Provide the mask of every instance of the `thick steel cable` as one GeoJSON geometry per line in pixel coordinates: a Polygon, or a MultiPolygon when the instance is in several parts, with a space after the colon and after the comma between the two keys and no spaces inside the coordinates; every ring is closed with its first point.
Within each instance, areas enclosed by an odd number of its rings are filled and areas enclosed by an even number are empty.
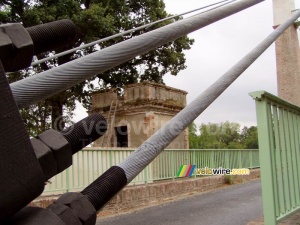
{"type": "Polygon", "coordinates": [[[214,83],[194,100],[180,112],[167,123],[164,127],[159,130],[130,155],[128,158],[119,165],[125,172],[128,184],[136,176],[152,161],[185,129],[215,100],[250,66],[278,37],[300,17],[300,10],[293,15],[286,22],[281,25],[266,38],[257,46],[237,63],[223,75],[214,83]]]}
{"type": "Polygon", "coordinates": [[[46,58],[36,61],[31,64],[31,66],[34,66],[45,62],[62,56],[75,52],[84,48],[90,47],[103,42],[132,33],[132,32],[140,30],[149,28],[153,25],[181,16],[185,15],[204,9],[224,2],[227,2],[219,6],[228,4],[233,1],[226,0],[224,0],[219,2],[208,5],[192,10],[176,15],[152,22],[124,32],[113,35],[90,43],[82,45],[78,47],[62,52],[46,58]]]}
{"type": "Polygon", "coordinates": [[[25,79],[12,83],[10,86],[16,102],[19,108],[27,107],[36,102],[43,100],[69,88],[87,79],[117,66],[132,59],[138,55],[143,54],[164,44],[168,43],[192,32],[245,9],[265,0],[243,0],[199,15],[188,18],[166,26],[109,47],[84,57],[80,58],[25,79]]]}

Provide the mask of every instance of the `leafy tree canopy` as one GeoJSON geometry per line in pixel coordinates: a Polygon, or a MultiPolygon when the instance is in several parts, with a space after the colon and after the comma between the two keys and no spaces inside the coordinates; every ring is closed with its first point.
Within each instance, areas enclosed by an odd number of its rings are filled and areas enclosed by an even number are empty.
{"type": "Polygon", "coordinates": [[[258,149],[258,145],[257,128],[253,126],[249,128],[245,127],[240,131],[240,124],[236,123],[228,122],[229,121],[222,123],[215,123],[201,124],[199,128],[199,134],[197,134],[197,126],[193,122],[189,127],[189,143],[191,149],[258,149]]]}
{"type": "Polygon", "coordinates": [[[244,144],[246,149],[258,149],[259,147],[258,142],[258,138],[257,127],[253,126],[249,127],[244,127],[242,130],[241,136],[241,140],[244,144]]]}
{"type": "MultiPolygon", "coordinates": [[[[55,50],[56,53],[61,52],[69,48],[76,47],[84,43],[90,42],[102,38],[170,16],[165,12],[165,5],[163,0],[76,0],[0,0],[0,23],[17,22],[21,22],[26,27],[58,20],[63,19],[71,19],[78,27],[80,32],[77,41],[74,45],[55,50]]],[[[176,76],[180,70],[186,69],[184,50],[189,50],[194,41],[185,36],[174,41],[164,45],[143,55],[137,57],[113,69],[98,75],[96,80],[98,81],[101,89],[112,88],[110,87],[121,89],[124,85],[146,80],[161,83],[163,83],[163,75],[170,73],[176,76]]],[[[59,129],[63,128],[66,121],[72,118],[72,112],[75,108],[75,101],[77,100],[82,103],[88,110],[90,106],[89,92],[94,89],[93,78],[27,109],[22,110],[22,114],[26,125],[31,135],[34,135],[41,132],[49,127],[49,121],[59,129]],[[65,117],[61,117],[64,113],[65,117]]],[[[62,64],[95,51],[95,46],[73,54],[67,55],[32,68],[14,73],[9,76],[10,81],[12,82],[62,64]]],[[[172,22],[173,21],[167,21],[157,25],[153,25],[145,30],[137,31],[128,35],[102,43],[98,47],[103,48],[128,39],[172,22]]],[[[37,56],[38,59],[46,56],[50,53],[45,53],[37,56]]]]}

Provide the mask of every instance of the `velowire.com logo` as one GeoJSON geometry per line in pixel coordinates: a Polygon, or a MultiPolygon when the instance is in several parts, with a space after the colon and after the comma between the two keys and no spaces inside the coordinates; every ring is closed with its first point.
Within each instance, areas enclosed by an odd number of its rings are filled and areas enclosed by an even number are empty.
{"type": "Polygon", "coordinates": [[[194,175],[198,176],[205,175],[250,175],[250,170],[246,168],[236,169],[222,168],[224,167],[215,168],[211,168],[207,167],[203,168],[196,168],[196,165],[181,165],[177,173],[177,177],[190,177],[194,175]]]}

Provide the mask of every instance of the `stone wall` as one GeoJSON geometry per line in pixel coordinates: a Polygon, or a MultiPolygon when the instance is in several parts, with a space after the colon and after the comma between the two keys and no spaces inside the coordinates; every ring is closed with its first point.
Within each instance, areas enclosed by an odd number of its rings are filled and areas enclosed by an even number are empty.
{"type": "MultiPolygon", "coordinates": [[[[225,176],[209,176],[200,178],[192,179],[189,178],[172,181],[153,183],[147,185],[143,185],[127,187],[121,191],[118,195],[111,200],[99,214],[100,215],[106,215],[115,214],[147,206],[153,204],[169,201],[180,197],[185,195],[189,195],[203,192],[224,186],[225,184],[225,176]]],[[[250,175],[236,176],[235,182],[242,182],[251,180],[256,179],[260,177],[260,169],[252,170],[250,175]]]]}
{"type": "MultiPolygon", "coordinates": [[[[298,27],[292,25],[277,39],[275,43],[276,55],[277,79],[278,92],[278,96],[290,102],[299,106],[300,104],[300,92],[298,91],[300,86],[300,54],[298,34],[297,31],[298,27]]],[[[292,14],[292,10],[296,9],[295,8],[295,0],[273,0],[274,24],[274,28],[276,28],[281,24],[285,22],[292,14]]]]}
{"type": "Polygon", "coordinates": [[[116,101],[118,98],[116,91],[116,90],[113,89],[107,92],[94,92],[92,95],[92,104],[93,108],[98,109],[98,108],[102,108],[110,106],[112,101],[116,101]]]}
{"type": "Polygon", "coordinates": [[[275,42],[276,50],[276,58],[277,74],[278,92],[278,96],[296,105],[300,106],[300,92],[298,91],[300,86],[300,57],[299,44],[297,30],[294,26],[290,26],[275,42]]]}
{"type": "Polygon", "coordinates": [[[175,104],[180,107],[184,107],[186,104],[186,98],[187,92],[174,88],[159,84],[148,82],[141,82],[143,83],[134,84],[125,86],[124,91],[124,102],[126,103],[135,101],[140,100],[138,101],[145,100],[154,100],[158,102],[162,102],[171,103],[175,104]]]}
{"type": "MultiPolygon", "coordinates": [[[[208,176],[206,177],[196,178],[192,179],[190,178],[186,178],[178,179],[174,181],[162,181],[143,185],[129,186],[125,188],[120,192],[99,212],[99,216],[110,215],[128,211],[168,201],[188,195],[195,194],[221,187],[226,185],[225,178],[224,176],[208,176]]],[[[242,182],[251,180],[256,179],[260,177],[260,170],[258,169],[251,170],[250,175],[236,176],[235,182],[242,182]]],[[[31,203],[32,206],[46,207],[59,197],[42,197],[38,199],[31,203]]]]}
{"type": "MultiPolygon", "coordinates": [[[[110,106],[113,100],[115,105],[118,98],[115,117],[113,122],[109,121],[113,126],[108,129],[106,136],[99,139],[94,142],[93,147],[124,147],[135,148],[139,146],[150,137],[170,120],[181,110],[186,106],[186,98],[187,92],[163,85],[149,82],[140,83],[128,85],[124,87],[124,97],[117,97],[116,89],[106,92],[96,92],[92,94],[92,112],[96,112],[101,114],[106,118],[108,118],[110,106]],[[125,137],[127,134],[127,146],[121,145],[118,141],[118,133],[122,126],[126,129],[128,134],[124,133],[125,137]]],[[[188,149],[188,129],[186,129],[166,148],[170,149],[188,149]]]]}

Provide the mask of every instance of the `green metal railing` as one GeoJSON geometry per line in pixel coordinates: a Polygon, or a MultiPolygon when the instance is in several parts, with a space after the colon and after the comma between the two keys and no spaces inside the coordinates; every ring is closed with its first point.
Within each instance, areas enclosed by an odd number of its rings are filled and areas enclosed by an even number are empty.
{"type": "Polygon", "coordinates": [[[300,107],[294,105],[264,91],[249,93],[254,98],[256,103],[259,143],[259,147],[261,171],[261,175],[263,202],[264,216],[265,224],[276,224],[288,216],[300,209],[300,194],[299,196],[300,179],[300,107]]]}
{"type": "MultiPolygon", "coordinates": [[[[161,180],[172,179],[177,179],[176,174],[181,164],[195,164],[197,168],[202,168],[206,167],[215,168],[221,167],[225,168],[254,168],[259,167],[259,150],[189,150],[165,150],[134,179],[129,185],[133,185],[149,183],[161,180]]],[[[86,148],[73,156],[73,165],[62,173],[52,178],[46,186],[43,195],[47,195],[60,194],[71,191],[79,191],[88,185],[113,165],[118,165],[134,151],[134,149],[110,149],[86,148]]]]}

